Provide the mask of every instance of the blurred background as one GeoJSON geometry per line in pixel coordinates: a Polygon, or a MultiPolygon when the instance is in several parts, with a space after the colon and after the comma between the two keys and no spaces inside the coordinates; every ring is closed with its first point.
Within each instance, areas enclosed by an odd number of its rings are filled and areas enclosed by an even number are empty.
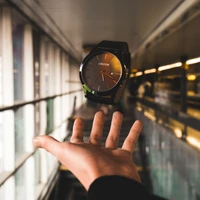
{"type": "Polygon", "coordinates": [[[95,104],[86,100],[79,77],[79,67],[82,60],[96,44],[103,40],[124,41],[128,43],[131,56],[131,73],[120,105],[124,115],[124,119],[119,147],[126,136],[128,129],[136,119],[143,120],[144,127],[132,159],[136,164],[144,185],[154,194],[172,200],[200,200],[200,77],[200,0],[170,0],[166,1],[154,0],[52,0],[0,0],[0,200],[34,200],[39,199],[62,200],[80,200],[87,199],[85,189],[67,168],[59,163],[53,156],[42,150],[34,149],[32,142],[33,136],[48,134],[61,141],[66,141],[70,139],[73,122],[75,117],[80,116],[85,120],[84,140],[88,141],[93,116],[96,111],[100,109],[104,111],[106,115],[103,142],[104,143],[109,128],[112,112],[119,108],[112,106],[95,104]]]}

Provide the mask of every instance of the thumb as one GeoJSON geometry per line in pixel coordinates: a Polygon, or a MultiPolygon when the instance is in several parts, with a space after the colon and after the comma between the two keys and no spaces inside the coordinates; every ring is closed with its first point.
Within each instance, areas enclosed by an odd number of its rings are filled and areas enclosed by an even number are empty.
{"type": "Polygon", "coordinates": [[[54,138],[53,137],[44,135],[45,136],[38,136],[33,139],[33,145],[37,148],[42,148],[49,152],[53,155],[59,159],[60,155],[62,155],[63,147],[62,143],[57,140],[54,138]]]}

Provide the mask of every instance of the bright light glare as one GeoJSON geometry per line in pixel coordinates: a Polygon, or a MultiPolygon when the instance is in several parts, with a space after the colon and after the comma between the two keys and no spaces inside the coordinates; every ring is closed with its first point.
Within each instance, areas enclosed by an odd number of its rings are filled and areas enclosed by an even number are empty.
{"type": "Polygon", "coordinates": [[[193,137],[189,136],[187,136],[186,140],[191,144],[196,147],[200,149],[200,141],[193,137]]]}
{"type": "Polygon", "coordinates": [[[195,64],[200,62],[200,57],[192,59],[191,59],[187,61],[186,60],[186,64],[191,65],[191,64],[195,64]]]}
{"type": "Polygon", "coordinates": [[[172,64],[169,65],[161,66],[157,69],[160,71],[166,70],[178,67],[181,67],[182,65],[182,63],[180,62],[172,64]]]}
{"type": "Polygon", "coordinates": [[[142,108],[141,107],[137,107],[138,112],[139,111],[142,111],[142,108]]]}
{"type": "Polygon", "coordinates": [[[138,72],[134,75],[139,76],[143,75],[143,72],[138,72]]]}
{"type": "Polygon", "coordinates": [[[144,114],[145,116],[153,121],[157,120],[155,119],[157,118],[150,113],[151,112],[145,111],[144,114]]]}
{"type": "Polygon", "coordinates": [[[155,73],[156,71],[156,69],[154,67],[153,69],[145,70],[144,73],[146,74],[155,73]]]}
{"type": "Polygon", "coordinates": [[[130,78],[132,78],[136,76],[134,74],[130,74],[130,78]]]}
{"type": "Polygon", "coordinates": [[[188,74],[187,79],[188,81],[192,81],[196,80],[196,75],[191,75],[193,74],[189,75],[188,74]]]}
{"type": "Polygon", "coordinates": [[[181,138],[182,136],[182,130],[178,128],[176,128],[175,127],[174,132],[176,136],[176,137],[181,138]]]}

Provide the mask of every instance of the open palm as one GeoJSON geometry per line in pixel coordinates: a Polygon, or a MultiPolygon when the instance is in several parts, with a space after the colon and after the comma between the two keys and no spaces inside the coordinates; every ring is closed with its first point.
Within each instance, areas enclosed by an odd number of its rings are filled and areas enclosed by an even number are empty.
{"type": "Polygon", "coordinates": [[[132,126],[130,130],[128,135],[124,141],[122,148],[118,149],[118,141],[123,117],[120,112],[115,112],[113,115],[110,130],[104,147],[101,146],[102,133],[104,125],[105,115],[100,111],[95,114],[92,128],[89,140],[87,143],[83,141],[84,122],[81,118],[77,118],[74,123],[72,136],[69,142],[60,142],[49,136],[42,136],[36,137],[33,141],[35,147],[39,148],[43,148],[52,154],[76,176],[84,186],[87,190],[93,181],[99,177],[109,175],[118,175],[127,177],[140,182],[140,178],[137,171],[136,167],[132,160],[132,154],[136,145],[137,140],[142,128],[142,123],[137,120],[132,126]]]}

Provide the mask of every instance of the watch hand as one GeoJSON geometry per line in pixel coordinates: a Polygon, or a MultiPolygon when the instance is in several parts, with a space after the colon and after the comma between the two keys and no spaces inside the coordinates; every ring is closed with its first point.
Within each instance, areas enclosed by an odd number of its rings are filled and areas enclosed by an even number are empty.
{"type": "Polygon", "coordinates": [[[108,74],[104,72],[102,72],[102,73],[112,80],[115,84],[117,83],[113,77],[108,74]]]}
{"type": "Polygon", "coordinates": [[[101,73],[102,77],[103,82],[105,80],[103,72],[101,73]]]}
{"type": "Polygon", "coordinates": [[[111,79],[115,79],[113,77],[103,71],[102,73],[111,79]]]}
{"type": "Polygon", "coordinates": [[[102,75],[100,73],[95,80],[94,82],[96,82],[99,77],[102,75]]]}

